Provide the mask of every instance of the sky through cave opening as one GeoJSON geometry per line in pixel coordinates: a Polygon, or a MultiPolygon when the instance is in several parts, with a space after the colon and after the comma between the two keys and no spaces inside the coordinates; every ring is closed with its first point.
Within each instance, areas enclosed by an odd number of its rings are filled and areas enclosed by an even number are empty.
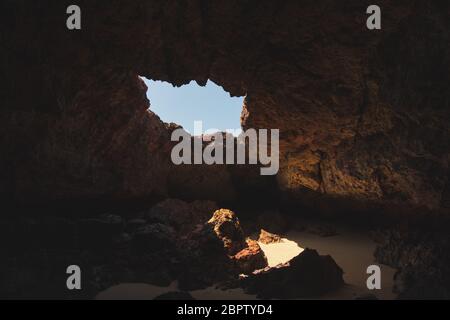
{"type": "Polygon", "coordinates": [[[202,121],[202,126],[203,132],[211,129],[215,129],[208,133],[216,131],[224,131],[240,129],[240,116],[242,109],[244,97],[233,97],[221,87],[210,81],[203,87],[192,81],[188,84],[180,87],[175,87],[170,83],[163,81],[156,81],[142,78],[148,87],[147,96],[150,101],[150,110],[157,114],[163,121],[168,123],[172,122],[181,125],[189,134],[194,134],[194,121],[202,121]]]}

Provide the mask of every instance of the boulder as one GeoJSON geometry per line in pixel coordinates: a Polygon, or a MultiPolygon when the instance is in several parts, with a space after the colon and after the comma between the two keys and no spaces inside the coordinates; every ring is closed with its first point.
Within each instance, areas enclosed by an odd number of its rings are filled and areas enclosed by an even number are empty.
{"type": "Polygon", "coordinates": [[[249,239],[247,239],[247,247],[238,252],[233,258],[240,273],[248,274],[258,269],[261,269],[267,266],[268,262],[266,257],[264,253],[260,247],[257,241],[249,239]]]}
{"type": "Polygon", "coordinates": [[[264,244],[277,243],[281,242],[281,238],[280,236],[269,232],[263,229],[261,229],[258,240],[258,242],[260,242],[264,244]]]}
{"type": "Polygon", "coordinates": [[[246,247],[246,242],[244,234],[239,222],[239,220],[233,211],[226,209],[219,209],[214,212],[213,217],[209,220],[207,224],[210,225],[217,236],[223,243],[223,245],[229,255],[234,255],[246,247]]]}
{"type": "Polygon", "coordinates": [[[223,241],[218,237],[211,224],[206,223],[203,227],[189,234],[188,238],[179,243],[180,262],[176,271],[179,288],[183,290],[192,290],[204,288],[233,277],[238,274],[234,262],[228,253],[223,241]]]}
{"type": "Polygon", "coordinates": [[[331,256],[320,256],[315,250],[305,249],[302,253],[292,259],[287,263],[271,268],[266,268],[255,272],[249,276],[241,279],[241,285],[248,294],[257,294],[257,297],[265,299],[277,298],[282,299],[307,298],[314,298],[337,289],[344,284],[343,277],[343,271],[335,262],[331,256]]]}

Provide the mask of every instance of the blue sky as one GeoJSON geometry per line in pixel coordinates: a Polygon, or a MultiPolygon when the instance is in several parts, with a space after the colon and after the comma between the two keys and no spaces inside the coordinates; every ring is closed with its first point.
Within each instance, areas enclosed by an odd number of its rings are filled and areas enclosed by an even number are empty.
{"type": "Polygon", "coordinates": [[[200,120],[203,121],[203,131],[214,128],[224,132],[227,129],[240,129],[240,115],[242,108],[244,97],[232,97],[219,86],[210,81],[203,87],[199,86],[195,81],[181,87],[173,87],[169,82],[155,81],[143,78],[148,88],[147,95],[151,105],[150,109],[154,112],[165,122],[174,122],[181,125],[184,129],[192,134],[194,126],[194,121],[200,120]]]}

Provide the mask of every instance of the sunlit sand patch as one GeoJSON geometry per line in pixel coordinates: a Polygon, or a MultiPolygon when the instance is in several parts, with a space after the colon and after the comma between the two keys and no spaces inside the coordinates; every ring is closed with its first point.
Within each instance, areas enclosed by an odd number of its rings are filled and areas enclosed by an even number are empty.
{"type": "Polygon", "coordinates": [[[276,243],[266,244],[258,242],[260,246],[267,258],[269,267],[273,267],[281,263],[287,262],[302,252],[304,249],[299,246],[296,242],[289,240],[285,238],[281,238],[281,242],[276,243]]]}
{"type": "MultiPolygon", "coordinates": [[[[332,240],[313,234],[298,232],[288,232],[287,237],[295,241],[285,239],[280,243],[275,243],[266,245],[259,243],[268,258],[269,265],[273,266],[281,262],[286,262],[303,251],[297,244],[317,250],[322,255],[331,255],[336,262],[345,271],[344,279],[347,284],[337,291],[326,295],[320,299],[353,299],[361,294],[374,293],[367,289],[366,284],[367,276],[366,269],[368,265],[376,264],[373,255],[376,245],[366,234],[343,229],[332,240]]],[[[140,283],[123,283],[109,288],[98,294],[97,299],[151,299],[163,293],[179,290],[176,280],[168,287],[161,287],[140,283]]],[[[195,299],[255,299],[254,295],[245,294],[242,289],[223,290],[212,287],[190,292],[195,299]]],[[[382,299],[395,299],[397,295],[392,292],[394,275],[396,270],[387,266],[381,265],[382,271],[382,289],[377,291],[377,298],[382,299]]]]}

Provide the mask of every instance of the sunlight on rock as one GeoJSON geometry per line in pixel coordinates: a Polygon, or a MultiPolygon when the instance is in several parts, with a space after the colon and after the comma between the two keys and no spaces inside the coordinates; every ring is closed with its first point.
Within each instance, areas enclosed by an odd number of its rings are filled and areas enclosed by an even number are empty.
{"type": "Polygon", "coordinates": [[[283,237],[280,242],[276,243],[265,244],[261,242],[258,242],[261,248],[265,254],[267,258],[269,267],[273,267],[281,263],[286,263],[294,257],[301,253],[304,249],[299,246],[296,242],[289,240],[283,237]]]}

